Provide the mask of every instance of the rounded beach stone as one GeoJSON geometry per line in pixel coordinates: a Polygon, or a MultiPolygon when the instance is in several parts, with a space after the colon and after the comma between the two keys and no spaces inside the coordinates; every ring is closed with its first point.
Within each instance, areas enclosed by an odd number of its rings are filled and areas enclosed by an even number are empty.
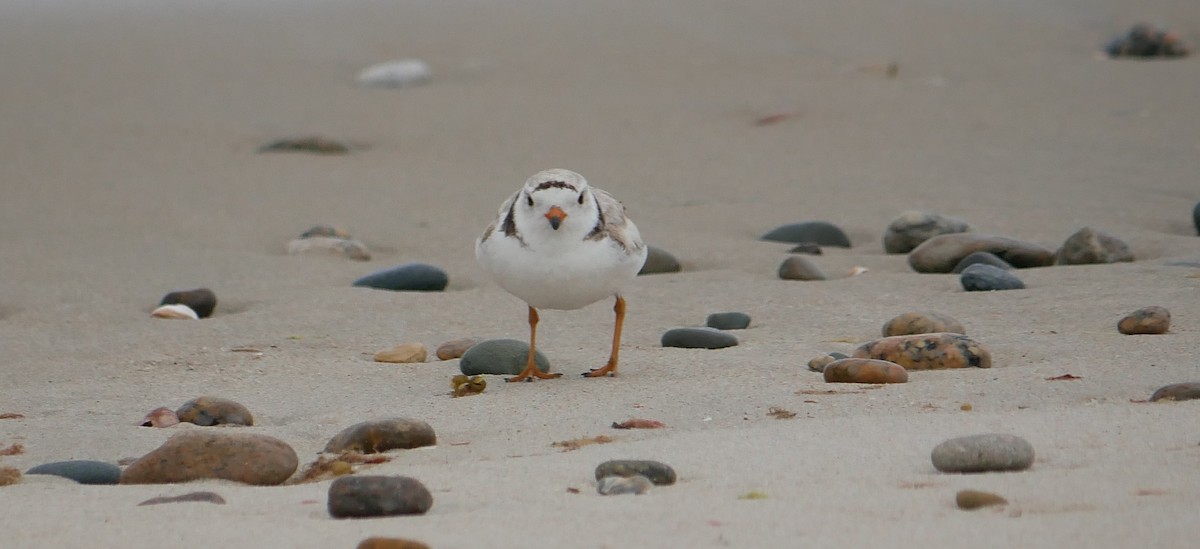
{"type": "Polygon", "coordinates": [[[395,291],[443,291],[448,283],[448,276],[443,270],[435,266],[421,263],[409,263],[374,272],[355,280],[352,286],[361,287],[367,287],[395,291]]]}
{"type": "Polygon", "coordinates": [[[664,347],[715,349],[737,346],[738,342],[736,337],[726,332],[712,328],[678,328],[669,330],[662,335],[661,344],[664,347]]]}
{"type": "Polygon", "coordinates": [[[422,363],[426,361],[427,357],[427,349],[422,343],[405,343],[386,350],[382,350],[374,354],[374,359],[377,362],[392,363],[422,363]]]}
{"type": "Polygon", "coordinates": [[[788,250],[788,253],[798,254],[819,255],[823,255],[823,252],[818,244],[811,242],[803,242],[788,250]]]}
{"type": "Polygon", "coordinates": [[[431,73],[429,66],[420,59],[411,58],[391,61],[378,64],[363,69],[357,77],[357,82],[361,85],[371,87],[397,88],[423,84],[429,81],[431,73]]]}
{"type": "Polygon", "coordinates": [[[922,243],[930,238],[943,234],[963,233],[971,230],[970,224],[963,220],[934,213],[918,211],[908,211],[903,213],[888,224],[883,237],[883,243],[886,253],[893,254],[908,253],[922,243]]]}
{"type": "Polygon", "coordinates": [[[740,312],[726,312],[724,313],[714,313],[709,315],[706,320],[706,326],[712,328],[723,330],[733,330],[744,329],[749,326],[751,319],[747,314],[740,312]]]}
{"type": "Polygon", "coordinates": [[[1105,264],[1119,262],[1132,262],[1135,258],[1133,253],[1129,246],[1117,237],[1100,230],[1084,227],[1068,238],[1059,250],[1057,256],[1057,263],[1063,265],[1098,264],[1105,264]]]}
{"type": "Polygon", "coordinates": [[[790,243],[814,243],[822,246],[851,247],[851,242],[845,233],[838,227],[828,222],[822,221],[810,221],[780,226],[763,235],[761,240],[790,243]]]}
{"type": "Polygon", "coordinates": [[[282,440],[259,434],[204,431],[188,431],[173,436],[162,445],[129,465],[121,474],[120,484],[155,484],[178,483],[201,479],[221,479],[256,485],[278,485],[287,480],[297,469],[298,459],[294,450],[282,440]]]}
{"type": "Polygon", "coordinates": [[[357,545],[355,549],[431,549],[428,545],[420,541],[398,538],[371,537],[364,540],[357,545]]]}
{"type": "Polygon", "coordinates": [[[968,267],[975,264],[983,264],[990,265],[1005,270],[1010,270],[1014,267],[994,254],[987,252],[975,252],[968,255],[958,262],[950,272],[954,274],[959,274],[968,267]]]}
{"type": "Polygon", "coordinates": [[[1118,332],[1128,335],[1143,334],[1163,334],[1169,331],[1171,317],[1169,311],[1165,308],[1157,306],[1147,306],[1136,310],[1122,318],[1118,323],[1118,332]]]}
{"type": "Polygon", "coordinates": [[[147,427],[165,428],[173,426],[180,423],[178,416],[175,411],[165,407],[159,407],[148,413],[140,425],[147,427]]]}
{"type": "MultiPolygon", "coordinates": [[[[500,375],[517,375],[524,369],[528,361],[529,347],[528,343],[512,339],[496,339],[479,342],[469,348],[462,356],[459,364],[460,370],[464,375],[470,376],[487,374],[500,375]]],[[[547,357],[539,350],[535,350],[535,361],[537,368],[543,372],[549,372],[551,367],[547,357]]]]}
{"type": "Polygon", "coordinates": [[[646,275],[651,274],[680,272],[682,269],[681,263],[671,254],[665,250],[654,246],[647,246],[647,259],[637,275],[646,275]]]}
{"type": "Polygon", "coordinates": [[[802,256],[791,256],[783,261],[778,270],[778,277],[785,280],[827,280],[826,275],[810,260],[806,257],[802,256]]]}
{"type": "Polygon", "coordinates": [[[314,225],[299,235],[299,239],[305,239],[319,237],[325,237],[341,239],[350,239],[351,235],[348,231],[332,225],[314,225]]]}
{"type": "Polygon", "coordinates": [[[1022,280],[1010,272],[992,265],[976,264],[970,266],[963,270],[960,276],[960,283],[965,291],[971,292],[976,291],[998,291],[1020,289],[1024,289],[1025,285],[1022,280]]]}
{"type": "Polygon", "coordinates": [[[423,514],[431,508],[434,499],[428,489],[418,479],[402,476],[371,476],[350,475],[337,478],[331,483],[328,494],[328,513],[335,518],[355,518],[423,514]]]}
{"type": "Polygon", "coordinates": [[[848,358],[834,361],[825,366],[822,371],[826,382],[833,383],[866,383],[871,384],[904,383],[908,382],[908,374],[906,369],[899,365],[888,361],[858,358],[848,358]]]}
{"type": "Polygon", "coordinates": [[[178,304],[173,304],[169,305],[164,305],[157,308],[151,312],[151,316],[156,318],[167,319],[199,320],[199,316],[196,312],[186,305],[178,304]]]}
{"type": "Polygon", "coordinates": [[[607,477],[628,477],[641,476],[646,478],[656,485],[671,485],[675,483],[677,478],[675,471],[667,464],[651,460],[611,460],[602,463],[595,468],[595,477],[597,481],[601,480],[607,477]]]}
{"type": "Polygon", "coordinates": [[[932,450],[931,457],[933,464],[939,471],[961,473],[996,471],[1017,471],[1027,469],[1032,465],[1035,456],[1034,449],[1029,442],[1018,436],[997,433],[976,435],[954,438],[941,443],[932,450]]]}
{"type": "Polygon", "coordinates": [[[185,305],[192,309],[200,318],[205,318],[211,316],[217,303],[217,298],[214,292],[207,288],[198,288],[193,290],[175,291],[166,294],[161,300],[159,305],[173,305],[178,304],[185,305]]]}
{"type": "Polygon", "coordinates": [[[849,357],[842,353],[836,352],[835,352],[819,356],[812,359],[808,362],[809,369],[816,372],[822,372],[827,365],[835,361],[847,358],[849,357]]]}
{"type": "Polygon", "coordinates": [[[367,261],[371,260],[371,254],[365,244],[356,240],[332,237],[314,236],[292,240],[287,246],[287,254],[292,255],[303,255],[307,254],[340,256],[359,261],[367,261]]]}
{"type": "Polygon", "coordinates": [[[1188,382],[1168,385],[1160,388],[1153,393],[1149,400],[1153,402],[1163,400],[1178,401],[1200,399],[1200,382],[1188,382]]]}
{"type": "Polygon", "coordinates": [[[318,135],[302,136],[281,138],[259,147],[258,153],[283,152],[300,152],[327,155],[347,154],[352,149],[351,145],[343,141],[318,135]]]}
{"type": "Polygon", "coordinates": [[[469,338],[459,338],[445,342],[438,346],[435,353],[439,360],[449,360],[462,357],[466,351],[481,341],[477,338],[469,338]]]}
{"type": "Polygon", "coordinates": [[[950,316],[931,312],[919,312],[913,311],[896,316],[882,326],[882,337],[948,332],[952,333],[965,334],[965,329],[960,322],[950,316]]]}
{"type": "Polygon", "coordinates": [[[852,358],[868,358],[888,361],[898,364],[908,370],[922,370],[972,367],[991,368],[991,353],[986,347],[965,335],[953,333],[932,333],[913,335],[887,337],[862,344],[852,352],[852,358]]]}
{"type": "Polygon", "coordinates": [[[1042,267],[1052,265],[1056,259],[1054,252],[1038,245],[1010,238],[986,234],[966,233],[938,235],[925,241],[911,252],[908,257],[908,263],[916,272],[929,273],[948,273],[965,257],[975,252],[986,251],[995,255],[1016,268],[1042,267]]]}
{"type": "Polygon", "coordinates": [[[956,495],[956,504],[960,509],[971,510],[989,506],[1002,505],[1008,504],[1007,500],[1000,496],[992,493],[967,489],[969,490],[960,490],[956,495]]]}
{"type": "Polygon", "coordinates": [[[104,462],[88,460],[73,460],[48,463],[36,466],[26,471],[25,475],[50,475],[68,478],[81,484],[96,485],[109,485],[118,484],[121,474],[121,469],[117,465],[104,462]]]}
{"type": "Polygon", "coordinates": [[[608,476],[598,480],[597,492],[602,495],[622,495],[627,494],[642,495],[649,492],[653,485],[652,481],[645,477],[640,475],[629,476],[631,477],[608,476]]]}
{"type": "Polygon", "coordinates": [[[179,421],[203,426],[226,425],[252,426],[254,424],[253,417],[249,410],[241,404],[234,401],[217,397],[203,396],[184,403],[175,413],[179,421]]]}
{"type": "Polygon", "coordinates": [[[1200,201],[1195,206],[1192,213],[1194,225],[1196,229],[1198,235],[1200,235],[1200,201]]]}
{"type": "Polygon", "coordinates": [[[324,448],[324,452],[340,454],[349,451],[360,453],[379,453],[394,449],[408,449],[436,445],[436,435],[431,426],[423,421],[405,418],[393,418],[362,422],[346,428],[331,439],[324,448]]]}

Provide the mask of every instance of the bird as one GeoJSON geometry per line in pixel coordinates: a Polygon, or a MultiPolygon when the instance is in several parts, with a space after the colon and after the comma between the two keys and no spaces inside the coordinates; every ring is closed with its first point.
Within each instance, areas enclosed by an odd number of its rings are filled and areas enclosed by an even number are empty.
{"type": "Polygon", "coordinates": [[[561,373],[546,373],[537,368],[535,361],[538,309],[574,310],[613,297],[615,317],[610,358],[605,365],[582,374],[586,377],[617,376],[620,341],[627,305],[620,292],[640,271],[647,257],[647,249],[636,225],[626,214],[625,206],[608,193],[590,185],[581,174],[565,169],[548,169],[532,175],[520,189],[503,202],[495,219],[476,241],[476,259],[481,268],[503,289],[528,304],[529,350],[526,367],[518,375],[505,379],[510,382],[561,377],[561,373]]]}

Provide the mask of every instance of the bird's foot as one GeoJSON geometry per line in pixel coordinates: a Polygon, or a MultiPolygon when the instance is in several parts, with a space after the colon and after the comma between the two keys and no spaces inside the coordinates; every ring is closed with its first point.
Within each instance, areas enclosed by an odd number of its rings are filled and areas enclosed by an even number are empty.
{"type": "Polygon", "coordinates": [[[535,379],[554,379],[562,376],[562,373],[546,373],[535,367],[528,367],[516,376],[504,379],[507,382],[532,381],[535,379]]]}
{"type": "Polygon", "coordinates": [[[591,370],[582,374],[585,377],[599,377],[610,376],[614,377],[617,376],[617,365],[611,362],[603,367],[591,370]]]}

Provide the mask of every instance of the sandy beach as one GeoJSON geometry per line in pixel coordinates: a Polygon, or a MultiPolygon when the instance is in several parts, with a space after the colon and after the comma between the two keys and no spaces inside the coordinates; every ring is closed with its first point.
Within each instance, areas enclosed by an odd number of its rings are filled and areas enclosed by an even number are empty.
{"type": "Polygon", "coordinates": [[[264,488],[211,480],[178,485],[89,486],[37,474],[0,489],[0,545],[7,547],[352,547],[369,536],[403,537],[438,547],[1189,547],[1200,508],[1200,401],[1145,403],[1164,384],[1200,381],[1200,242],[1190,214],[1200,198],[1200,66],[1194,58],[1166,61],[1107,60],[1098,55],[1104,42],[1141,20],[1163,25],[1200,44],[1200,6],[1186,1],[783,0],[610,2],[112,0],[105,2],[11,0],[0,6],[0,415],[0,447],[23,446],[0,463],[20,470],[65,459],[116,462],[145,455],[179,432],[223,428],[287,441],[305,465],[343,428],[364,420],[401,417],[427,421],[438,433],[437,447],[391,452],[392,460],[359,472],[419,478],[433,494],[433,507],[423,515],[339,521],[325,510],[330,481],[264,488]],[[551,166],[573,169],[622,200],[648,243],[679,257],[683,272],[639,277],[630,287],[620,377],[581,379],[608,356],[612,303],[543,313],[537,343],[564,378],[514,385],[492,376],[483,395],[450,398],[457,360],[407,364],[374,363],[374,352],[411,341],[433,348],[456,337],[527,339],[526,305],[491,282],[474,261],[473,241],[529,175],[551,166]],[[1055,248],[1081,227],[1101,228],[1131,245],[1136,262],[1021,269],[1024,291],[964,292],[956,275],[914,273],[903,255],[885,254],[881,241],[888,222],[907,209],[935,212],[968,220],[975,230],[1055,248]],[[912,372],[908,383],[877,388],[825,383],[808,359],[877,338],[884,321],[911,310],[950,314],[992,352],[993,368],[912,372]],[[964,475],[937,472],[929,452],[944,439],[982,433],[1016,434],[1034,445],[1037,460],[1023,472],[964,475]],[[854,245],[810,257],[832,280],[781,280],[776,273],[790,246],[758,239],[776,225],[825,220],[844,229],[854,245]],[[255,412],[253,427],[139,427],[146,412],[203,395],[231,398],[255,412]],[[630,458],[667,462],[680,480],[641,496],[599,496],[592,470],[604,460],[630,458]],[[663,348],[660,335],[725,310],[752,317],[737,346],[716,350],[663,348]],[[450,274],[445,292],[391,292],[350,286],[366,273],[408,262],[432,263],[450,274]],[[315,224],[342,226],[372,249],[371,261],[285,253],[287,243],[315,224]],[[167,291],[210,287],[220,299],[213,317],[197,321],[154,320],[149,314],[167,291]],[[362,87],[354,79],[366,66],[407,57],[424,60],[433,74],[425,85],[394,89],[362,87]],[[357,145],[349,155],[257,152],[278,137],[320,135],[357,145]],[[1173,323],[1164,335],[1121,335],[1119,318],[1148,304],[1169,308],[1173,323]],[[961,488],[1000,493],[1010,504],[971,512],[955,508],[961,488]],[[137,506],[146,499],[202,490],[218,492],[227,502],[137,506]],[[610,424],[634,417],[661,420],[666,429],[614,431],[610,424]],[[614,441],[562,452],[553,442],[600,435],[614,441]],[[790,420],[768,416],[771,407],[797,412],[790,420]]]}

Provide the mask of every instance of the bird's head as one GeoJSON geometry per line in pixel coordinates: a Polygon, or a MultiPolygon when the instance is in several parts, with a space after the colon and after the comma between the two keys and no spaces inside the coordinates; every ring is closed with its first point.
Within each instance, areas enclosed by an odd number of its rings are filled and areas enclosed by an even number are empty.
{"type": "Polygon", "coordinates": [[[531,222],[535,227],[539,225],[554,232],[563,233],[587,232],[593,228],[598,218],[598,206],[585,178],[576,172],[563,169],[552,169],[537,173],[528,179],[517,201],[516,207],[522,211],[522,217],[531,222]]]}

